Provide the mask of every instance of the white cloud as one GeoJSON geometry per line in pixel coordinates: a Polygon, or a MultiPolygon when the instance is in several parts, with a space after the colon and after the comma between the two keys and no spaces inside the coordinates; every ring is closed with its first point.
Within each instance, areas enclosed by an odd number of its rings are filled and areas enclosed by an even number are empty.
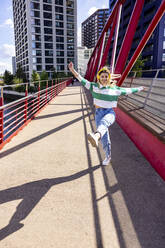
{"type": "Polygon", "coordinates": [[[15,46],[10,44],[3,44],[0,48],[0,52],[2,58],[3,56],[3,58],[15,56],[15,46]]]}
{"type": "Polygon", "coordinates": [[[6,19],[4,23],[0,24],[0,28],[3,27],[9,26],[9,28],[13,28],[14,26],[12,19],[8,18],[10,19],[6,19]]]}
{"type": "Polygon", "coordinates": [[[7,70],[11,72],[12,72],[12,62],[9,60],[5,61],[7,62],[0,62],[0,75],[4,74],[5,70],[7,70]]]}
{"type": "Polygon", "coordinates": [[[108,8],[108,5],[107,7],[104,3],[102,6],[103,9],[108,8]]]}
{"type": "Polygon", "coordinates": [[[12,5],[10,5],[7,9],[7,11],[12,11],[13,9],[12,5]]]}
{"type": "Polygon", "coordinates": [[[97,9],[95,6],[93,7],[91,7],[88,12],[88,14],[89,16],[93,14],[97,9]]]}

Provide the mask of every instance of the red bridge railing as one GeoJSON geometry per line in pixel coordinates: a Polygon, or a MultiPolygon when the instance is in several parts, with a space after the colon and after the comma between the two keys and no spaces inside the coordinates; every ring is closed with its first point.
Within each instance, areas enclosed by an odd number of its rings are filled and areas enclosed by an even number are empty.
{"type": "Polygon", "coordinates": [[[56,96],[67,86],[71,83],[72,79],[68,79],[60,83],[56,84],[57,82],[53,79],[50,86],[50,80],[48,86],[48,81],[44,81],[38,82],[38,89],[36,93],[30,94],[28,92],[29,86],[28,88],[28,83],[23,85],[27,86],[25,88],[25,96],[20,99],[7,104],[4,104],[4,99],[3,95],[4,87],[1,88],[0,105],[0,149],[8,142],[10,141],[12,137],[16,135],[19,131],[33,119],[47,104],[56,96]],[[40,90],[40,84],[45,84],[46,87],[42,90],[40,90]]]}

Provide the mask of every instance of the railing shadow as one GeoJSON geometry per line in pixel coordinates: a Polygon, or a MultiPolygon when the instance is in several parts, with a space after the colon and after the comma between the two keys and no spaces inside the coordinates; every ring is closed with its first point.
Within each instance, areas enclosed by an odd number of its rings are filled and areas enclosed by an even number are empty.
{"type": "MultiPolygon", "coordinates": [[[[102,172],[107,193],[98,199],[93,199],[99,201],[106,197],[108,199],[110,210],[112,214],[118,238],[119,242],[121,248],[126,248],[127,246],[123,233],[127,230],[122,230],[119,216],[117,211],[117,207],[113,199],[113,194],[118,191],[121,192],[127,209],[133,225],[136,235],[141,247],[146,248],[164,248],[165,240],[164,230],[165,216],[164,208],[165,210],[165,192],[164,181],[159,177],[137,149],[131,141],[128,141],[129,145],[129,151],[126,146],[125,139],[129,139],[115,123],[111,128],[111,137],[113,146],[112,163],[113,171],[114,171],[117,182],[114,186],[110,186],[109,178],[110,168],[101,166],[102,172]]],[[[91,126],[91,131],[96,131],[93,114],[94,110],[92,103],[92,98],[89,92],[85,88],[83,94],[87,109],[92,108],[89,112],[89,122],[91,126]]],[[[103,157],[103,149],[97,149],[98,157],[101,163],[103,157]]],[[[95,229],[99,228],[99,233],[98,240],[100,237],[101,231],[101,227],[97,225],[95,229]]],[[[96,219],[99,214],[95,214],[96,219]]],[[[94,205],[97,205],[96,201],[94,205]]]]}
{"type": "Polygon", "coordinates": [[[86,169],[76,173],[69,176],[62,177],[49,179],[44,179],[37,181],[31,182],[15,187],[0,191],[0,204],[15,200],[22,199],[22,200],[19,204],[16,209],[16,211],[11,218],[7,226],[0,230],[0,240],[2,240],[8,236],[22,228],[25,225],[20,222],[25,219],[35,207],[46,193],[48,192],[50,188],[56,185],[75,180],[88,174],[90,175],[101,166],[98,165],[91,168],[86,169]]]}

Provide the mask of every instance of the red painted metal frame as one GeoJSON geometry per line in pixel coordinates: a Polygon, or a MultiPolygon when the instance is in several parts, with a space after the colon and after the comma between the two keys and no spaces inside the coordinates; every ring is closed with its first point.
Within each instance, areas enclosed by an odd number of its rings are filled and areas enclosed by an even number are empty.
{"type": "Polygon", "coordinates": [[[137,147],[150,163],[152,166],[165,181],[165,144],[163,143],[156,137],[153,134],[143,127],[119,108],[117,108],[116,110],[115,108],[116,115],[116,119],[118,123],[120,126],[134,143],[137,147]]]}
{"type": "Polygon", "coordinates": [[[163,0],[153,19],[150,24],[145,33],[137,48],[134,53],[129,63],[126,68],[122,74],[122,76],[119,81],[118,83],[119,87],[121,85],[128,74],[136,61],[136,60],[144,47],[152,34],[157,25],[165,12],[165,0],[163,0]]]}
{"type": "Polygon", "coordinates": [[[11,104],[3,105],[3,97],[0,97],[0,149],[2,149],[4,145],[8,142],[33,119],[34,119],[36,115],[38,115],[43,108],[57,95],[67,86],[72,82],[72,78],[61,83],[54,85],[53,84],[53,80],[50,87],[48,87],[48,82],[46,82],[46,89],[42,90],[40,90],[40,85],[39,88],[40,91],[32,95],[28,95],[28,88],[26,87],[25,97],[22,99],[12,102],[11,104]],[[5,110],[6,110],[10,111],[6,114],[5,115],[5,110]],[[6,116],[8,118],[5,120],[6,116]]]}
{"type": "Polygon", "coordinates": [[[121,46],[118,57],[117,57],[115,69],[115,73],[122,73],[123,70],[128,56],[129,52],[130,51],[133,39],[136,29],[139,19],[140,16],[143,8],[144,2],[144,0],[136,0],[136,5],[135,3],[134,9],[130,18],[130,20],[126,31],[125,36],[123,40],[122,46],[121,46]]]}

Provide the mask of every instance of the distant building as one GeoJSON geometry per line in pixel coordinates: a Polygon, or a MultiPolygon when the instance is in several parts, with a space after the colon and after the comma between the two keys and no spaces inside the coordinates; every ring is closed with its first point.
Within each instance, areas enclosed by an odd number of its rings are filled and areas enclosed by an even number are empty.
{"type": "Polygon", "coordinates": [[[57,71],[68,72],[68,63],[72,60],[77,68],[77,0],[13,0],[13,8],[14,30],[15,35],[16,57],[16,64],[21,66],[26,74],[26,78],[30,79],[33,69],[39,73],[45,70],[48,72],[49,77],[51,77],[53,68],[57,71]]]}
{"type": "MultiPolygon", "coordinates": [[[[153,33],[150,38],[142,52],[142,58],[146,60],[144,69],[150,69],[165,68],[165,15],[164,15],[153,33]]],[[[144,6],[141,14],[133,41],[132,47],[129,54],[128,59],[129,61],[138,45],[142,38],[149,24],[153,18],[162,1],[160,0],[145,0],[144,2],[144,6]]],[[[119,36],[117,47],[117,56],[123,40],[127,26],[128,26],[129,20],[135,4],[135,0],[126,0],[124,4],[123,4],[120,23],[119,36]]],[[[116,2],[116,0],[109,0],[109,6],[110,12],[111,12],[116,2]]],[[[112,46],[110,52],[110,54],[112,50],[112,46]]]]}
{"type": "Polygon", "coordinates": [[[16,57],[14,55],[12,58],[12,72],[14,76],[16,73],[16,57]]]}
{"type": "Polygon", "coordinates": [[[91,48],[95,47],[96,44],[99,37],[100,36],[104,26],[108,18],[109,14],[109,9],[99,9],[96,11],[82,23],[82,29],[81,27],[82,33],[82,46],[86,46],[87,48],[91,48]]]}
{"type": "Polygon", "coordinates": [[[87,64],[91,55],[93,51],[92,47],[91,49],[89,49],[86,47],[78,47],[77,53],[78,55],[78,72],[83,76],[84,76],[87,68],[87,64]]]}

